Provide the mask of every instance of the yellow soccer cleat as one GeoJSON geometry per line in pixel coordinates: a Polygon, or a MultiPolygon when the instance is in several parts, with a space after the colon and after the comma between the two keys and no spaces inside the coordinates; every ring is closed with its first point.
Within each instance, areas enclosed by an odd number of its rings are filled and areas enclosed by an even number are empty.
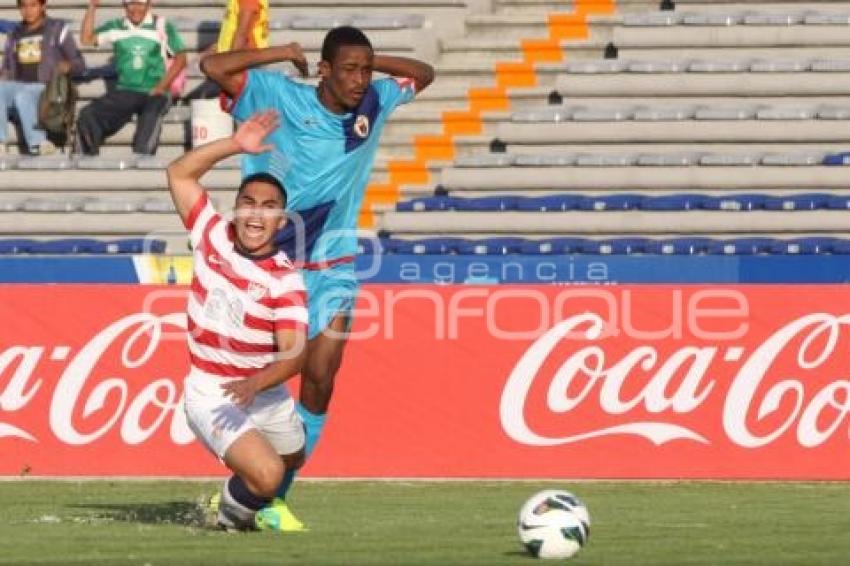
{"type": "Polygon", "coordinates": [[[279,498],[275,498],[270,504],[257,512],[255,516],[255,524],[258,530],[268,530],[282,532],[304,532],[308,530],[301,521],[297,519],[289,509],[285,501],[279,498]]]}

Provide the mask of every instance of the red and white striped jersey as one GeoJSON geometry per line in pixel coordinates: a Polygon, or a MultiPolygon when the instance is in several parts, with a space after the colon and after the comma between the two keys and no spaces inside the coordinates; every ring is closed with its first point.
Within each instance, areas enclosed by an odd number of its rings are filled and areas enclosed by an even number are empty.
{"type": "Polygon", "coordinates": [[[216,212],[205,192],[192,209],[186,223],[194,252],[194,272],[188,304],[188,344],[193,371],[224,378],[249,377],[272,362],[276,351],[274,332],[284,328],[306,333],[308,320],[305,289],[302,277],[283,251],[263,259],[250,259],[237,252],[234,246],[235,232],[233,225],[216,212]]]}

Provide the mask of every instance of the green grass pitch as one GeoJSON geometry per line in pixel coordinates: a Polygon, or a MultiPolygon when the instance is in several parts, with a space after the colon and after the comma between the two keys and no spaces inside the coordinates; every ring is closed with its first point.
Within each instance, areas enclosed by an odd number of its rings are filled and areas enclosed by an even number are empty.
{"type": "Polygon", "coordinates": [[[571,490],[586,502],[593,521],[589,545],[569,563],[579,565],[685,565],[698,564],[805,565],[850,564],[850,484],[828,483],[478,482],[298,482],[291,497],[292,507],[311,529],[308,533],[282,535],[271,533],[223,533],[201,527],[196,501],[212,492],[218,484],[171,481],[113,481],[63,482],[14,480],[0,483],[0,564],[9,565],[235,565],[330,564],[371,566],[433,564],[529,565],[537,562],[522,551],[515,530],[516,512],[525,499],[539,489],[559,487],[571,490]]]}

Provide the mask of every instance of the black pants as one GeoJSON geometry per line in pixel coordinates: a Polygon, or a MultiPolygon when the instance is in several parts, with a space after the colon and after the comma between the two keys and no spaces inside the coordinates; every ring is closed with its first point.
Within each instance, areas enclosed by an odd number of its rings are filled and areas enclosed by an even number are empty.
{"type": "Polygon", "coordinates": [[[170,107],[170,97],[166,95],[156,96],[125,90],[115,90],[93,101],[80,111],[77,126],[77,135],[80,151],[87,155],[98,155],[100,147],[105,139],[115,134],[137,114],[137,125],[133,140],[133,151],[138,154],[153,155],[157,150],[164,117],[170,107]]]}

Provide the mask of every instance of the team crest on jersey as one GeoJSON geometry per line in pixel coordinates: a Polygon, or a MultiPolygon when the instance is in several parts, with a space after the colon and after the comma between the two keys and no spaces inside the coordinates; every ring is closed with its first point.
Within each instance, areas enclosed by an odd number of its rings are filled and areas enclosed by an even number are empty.
{"type": "Polygon", "coordinates": [[[261,284],[254,282],[250,282],[248,289],[248,294],[254,301],[258,301],[262,299],[268,295],[268,288],[261,284]]]}
{"type": "Polygon", "coordinates": [[[359,114],[356,119],[353,130],[356,135],[364,139],[368,137],[370,130],[370,122],[369,117],[364,114],[359,114]]]}

